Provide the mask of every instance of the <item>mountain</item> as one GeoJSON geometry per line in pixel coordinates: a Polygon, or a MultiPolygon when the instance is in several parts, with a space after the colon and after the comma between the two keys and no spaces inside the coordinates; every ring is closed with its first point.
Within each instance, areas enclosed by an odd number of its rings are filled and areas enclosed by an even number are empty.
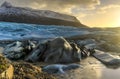
{"type": "Polygon", "coordinates": [[[16,7],[11,4],[7,2],[5,2],[1,5],[0,10],[0,21],[10,22],[25,23],[37,24],[50,25],[58,25],[71,26],[75,26],[86,27],[86,26],[82,24],[78,21],[76,17],[68,15],[55,12],[47,10],[37,10],[29,8],[16,7]]]}

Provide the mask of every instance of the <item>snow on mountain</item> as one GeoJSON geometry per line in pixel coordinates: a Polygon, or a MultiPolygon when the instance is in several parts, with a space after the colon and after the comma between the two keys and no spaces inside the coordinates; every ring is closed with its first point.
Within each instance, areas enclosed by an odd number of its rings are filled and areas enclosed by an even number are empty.
{"type": "Polygon", "coordinates": [[[47,10],[37,10],[29,8],[15,7],[11,4],[7,2],[5,2],[1,5],[0,10],[0,21],[14,22],[27,23],[39,24],[52,25],[58,25],[73,26],[77,26],[86,27],[78,21],[76,17],[65,14],[63,14],[47,10]]]}

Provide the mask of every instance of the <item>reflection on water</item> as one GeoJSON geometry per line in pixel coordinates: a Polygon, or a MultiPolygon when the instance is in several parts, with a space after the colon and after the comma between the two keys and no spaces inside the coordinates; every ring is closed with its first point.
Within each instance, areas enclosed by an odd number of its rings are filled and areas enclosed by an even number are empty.
{"type": "Polygon", "coordinates": [[[93,64],[93,66],[91,66],[95,69],[93,70],[96,70],[96,75],[98,79],[120,79],[120,68],[116,69],[110,68],[108,68],[101,64],[97,63],[98,64],[93,64]]]}
{"type": "Polygon", "coordinates": [[[119,69],[115,69],[103,68],[102,71],[102,78],[100,79],[120,79],[120,67],[119,69]]]}
{"type": "Polygon", "coordinates": [[[112,68],[113,67],[109,68],[107,67],[94,58],[89,58],[84,61],[89,62],[89,65],[93,68],[91,69],[95,70],[96,73],[90,73],[92,74],[96,74],[97,79],[120,79],[120,68],[116,69],[112,68]],[[91,62],[91,60],[92,60],[92,61],[91,62]]]}
{"type": "Polygon", "coordinates": [[[108,68],[102,64],[98,60],[93,57],[88,57],[88,58],[83,60],[80,62],[81,66],[79,69],[73,70],[68,71],[66,74],[57,75],[58,78],[61,79],[120,79],[120,75],[119,72],[120,74],[120,69],[114,69],[108,68]]]}

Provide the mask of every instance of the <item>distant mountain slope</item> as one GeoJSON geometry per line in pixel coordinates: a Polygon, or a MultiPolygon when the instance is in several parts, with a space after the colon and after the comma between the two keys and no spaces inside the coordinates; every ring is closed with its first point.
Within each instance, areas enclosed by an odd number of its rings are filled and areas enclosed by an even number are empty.
{"type": "Polygon", "coordinates": [[[76,17],[68,15],[55,12],[47,10],[36,10],[28,8],[15,7],[10,4],[11,3],[5,2],[1,5],[0,10],[0,21],[12,22],[27,23],[39,24],[48,25],[58,25],[73,26],[78,26],[85,27],[84,25],[79,22],[76,18],[76,17]]]}

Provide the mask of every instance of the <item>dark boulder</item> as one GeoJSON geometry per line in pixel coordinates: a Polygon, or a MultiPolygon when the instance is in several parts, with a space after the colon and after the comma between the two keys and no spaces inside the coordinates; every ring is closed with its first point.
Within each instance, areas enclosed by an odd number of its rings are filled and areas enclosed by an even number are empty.
{"type": "Polygon", "coordinates": [[[62,37],[58,37],[60,38],[54,38],[56,39],[49,40],[42,42],[41,42],[36,45],[33,42],[29,41],[20,42],[20,41],[15,42],[6,46],[3,52],[3,53],[7,58],[16,60],[17,59],[21,59],[21,58],[26,60],[27,61],[32,62],[41,61],[49,63],[67,63],[80,62],[81,59],[90,56],[91,52],[83,46],[82,48],[82,46],[78,46],[78,45],[72,42],[68,42],[67,40],[62,37]]]}
{"type": "Polygon", "coordinates": [[[73,44],[71,44],[65,40],[65,39],[61,37],[62,38],[57,38],[50,41],[48,41],[42,44],[39,44],[35,51],[34,51],[28,56],[27,61],[33,61],[33,62],[40,59],[44,61],[44,62],[53,63],[64,63],[79,62],[81,59],[81,52],[79,48],[78,49],[77,45],[72,43],[73,44]]]}

